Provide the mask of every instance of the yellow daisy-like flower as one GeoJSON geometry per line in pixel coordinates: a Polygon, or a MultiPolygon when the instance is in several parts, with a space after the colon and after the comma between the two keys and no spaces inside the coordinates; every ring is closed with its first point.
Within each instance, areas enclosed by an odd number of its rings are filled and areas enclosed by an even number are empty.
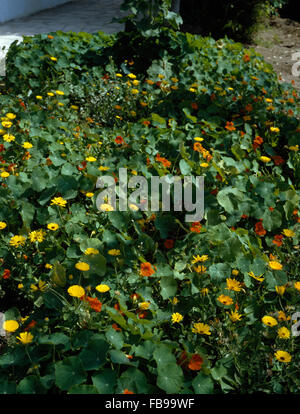
{"type": "Polygon", "coordinates": [[[13,320],[7,320],[3,323],[2,327],[5,331],[10,332],[15,332],[19,327],[19,325],[17,321],[13,320]]]}
{"type": "Polygon", "coordinates": [[[98,160],[94,157],[92,156],[91,156],[87,157],[86,156],[86,161],[90,162],[94,162],[98,160]]]}
{"type": "Polygon", "coordinates": [[[194,140],[198,142],[204,141],[204,138],[200,137],[195,137],[194,140]]]}
{"type": "Polygon", "coordinates": [[[51,97],[55,96],[54,95],[54,93],[52,92],[48,92],[47,95],[51,97]]]}
{"type": "Polygon", "coordinates": [[[99,254],[99,250],[94,248],[87,248],[84,253],[86,255],[99,254]]]}
{"type": "Polygon", "coordinates": [[[276,270],[281,270],[283,266],[278,262],[276,261],[269,261],[269,263],[268,263],[271,269],[276,270]]]}
{"type": "Polygon", "coordinates": [[[100,166],[98,169],[101,171],[107,171],[111,168],[110,167],[104,166],[100,166]]]}
{"type": "Polygon", "coordinates": [[[261,156],[260,159],[262,162],[266,163],[271,161],[271,158],[270,158],[266,156],[261,156]]]}
{"type": "Polygon", "coordinates": [[[208,255],[201,255],[203,256],[196,255],[198,256],[193,256],[192,264],[195,264],[199,262],[203,262],[208,260],[208,255]]]}
{"type": "Polygon", "coordinates": [[[26,331],[27,332],[21,332],[19,336],[15,337],[24,345],[26,345],[32,342],[34,337],[30,332],[26,331]]]}
{"type": "Polygon", "coordinates": [[[286,288],[284,287],[286,286],[275,286],[275,289],[277,293],[281,296],[283,296],[284,293],[286,288]]]}
{"type": "Polygon", "coordinates": [[[25,286],[21,283],[17,285],[18,289],[21,289],[25,286]]]}
{"type": "Polygon", "coordinates": [[[25,244],[26,238],[24,236],[16,235],[17,236],[13,236],[10,240],[9,244],[12,246],[17,247],[21,246],[25,244]]]}
{"type": "Polygon", "coordinates": [[[12,120],[16,118],[16,115],[12,113],[8,113],[5,115],[7,119],[12,120]]]}
{"type": "Polygon", "coordinates": [[[150,302],[142,302],[140,303],[139,304],[139,308],[143,310],[147,310],[150,306],[150,302]]]}
{"type": "Polygon", "coordinates": [[[68,292],[70,296],[80,298],[85,295],[85,291],[83,287],[79,285],[73,285],[68,288],[68,292]]]}
{"type": "Polygon", "coordinates": [[[121,253],[119,249],[112,249],[108,251],[108,254],[113,256],[117,256],[121,255],[121,253]]]}
{"type": "Polygon", "coordinates": [[[278,132],[281,130],[277,127],[270,127],[271,132],[278,132]]]}
{"type": "Polygon", "coordinates": [[[51,200],[51,205],[57,205],[61,207],[65,207],[67,203],[67,201],[61,197],[56,197],[51,200]]]}
{"type": "Polygon", "coordinates": [[[210,328],[211,327],[207,324],[201,323],[194,323],[193,325],[192,332],[198,334],[211,335],[210,328]]]}
{"type": "Polygon", "coordinates": [[[139,209],[139,207],[134,204],[129,204],[129,206],[130,210],[134,211],[138,211],[139,209]]]}
{"type": "Polygon", "coordinates": [[[124,76],[123,75],[119,73],[116,73],[116,76],[120,78],[124,76]]]}
{"type": "Polygon", "coordinates": [[[52,269],[53,267],[54,266],[48,263],[46,263],[45,266],[46,269],[52,269]]]}
{"type": "Polygon", "coordinates": [[[42,242],[44,240],[45,232],[45,231],[41,229],[42,230],[36,230],[29,233],[29,238],[31,242],[42,242]]]}
{"type": "Polygon", "coordinates": [[[282,311],[278,311],[278,315],[277,317],[279,321],[283,321],[287,320],[287,318],[284,312],[282,311]]]}
{"type": "Polygon", "coordinates": [[[95,289],[101,293],[104,293],[110,290],[110,287],[108,285],[104,284],[99,284],[101,285],[97,285],[95,289]]]}
{"type": "Polygon", "coordinates": [[[210,165],[209,164],[204,162],[200,164],[201,167],[206,168],[210,165]]]}
{"type": "Polygon", "coordinates": [[[236,276],[240,273],[239,272],[237,269],[233,269],[231,273],[232,273],[232,275],[236,276]]]}
{"type": "Polygon", "coordinates": [[[171,305],[176,305],[180,302],[179,301],[177,297],[175,297],[171,300],[170,298],[170,302],[173,304],[171,305]]]}
{"type": "Polygon", "coordinates": [[[3,137],[4,141],[9,142],[11,142],[15,140],[15,136],[10,134],[4,134],[3,137]]]}
{"type": "Polygon", "coordinates": [[[2,125],[3,127],[8,129],[9,128],[12,126],[12,122],[10,121],[2,121],[2,125]]]}
{"type": "Polygon", "coordinates": [[[57,95],[64,95],[64,92],[59,90],[57,90],[55,91],[57,95]]]}
{"type": "Polygon", "coordinates": [[[264,324],[271,327],[276,326],[278,323],[276,319],[270,316],[267,316],[267,315],[262,318],[263,325],[264,324]]]}
{"type": "Polygon", "coordinates": [[[292,357],[288,352],[280,350],[279,350],[277,351],[276,351],[274,355],[275,355],[276,359],[281,362],[288,363],[291,361],[292,357]]]}
{"type": "Polygon", "coordinates": [[[230,312],[229,317],[232,322],[236,322],[241,320],[242,316],[243,315],[239,314],[237,310],[233,310],[235,311],[231,311],[231,314],[230,312]]]}
{"type": "Polygon", "coordinates": [[[41,100],[43,99],[43,97],[39,95],[38,96],[37,94],[36,99],[41,100]]]}
{"type": "Polygon", "coordinates": [[[217,298],[218,300],[218,301],[224,305],[229,305],[233,304],[233,302],[232,298],[226,295],[222,294],[217,298]]]}
{"type": "Polygon", "coordinates": [[[48,229],[52,231],[56,231],[59,227],[60,226],[56,223],[51,222],[51,224],[50,222],[47,226],[48,229]]]}
{"type": "Polygon", "coordinates": [[[113,205],[112,207],[110,204],[104,204],[106,203],[100,205],[100,210],[108,212],[113,211],[114,211],[113,205]]]}
{"type": "Polygon", "coordinates": [[[43,292],[47,289],[47,285],[45,281],[39,280],[38,285],[31,284],[30,288],[31,288],[32,291],[35,292],[39,290],[42,292],[43,292]]]}
{"type": "Polygon", "coordinates": [[[278,337],[282,339],[289,339],[290,337],[290,333],[289,329],[286,328],[286,327],[282,327],[278,329],[278,337]]]}
{"type": "Polygon", "coordinates": [[[0,230],[5,229],[7,226],[8,225],[4,222],[0,221],[0,230]]]}
{"type": "Polygon", "coordinates": [[[51,55],[50,60],[51,60],[56,62],[57,60],[57,58],[56,57],[52,57],[51,55]]]}
{"type": "Polygon", "coordinates": [[[75,264],[75,268],[81,271],[88,271],[90,268],[89,264],[88,264],[84,262],[79,262],[75,264]]]}
{"type": "Polygon", "coordinates": [[[6,178],[10,176],[11,175],[7,172],[5,171],[1,173],[1,177],[4,178],[6,178]]]}
{"type": "Polygon", "coordinates": [[[291,238],[295,236],[295,232],[289,229],[283,229],[282,234],[283,234],[287,237],[291,237],[291,238]]]}
{"type": "Polygon", "coordinates": [[[258,282],[262,282],[264,281],[264,277],[262,277],[262,274],[258,276],[255,276],[253,272],[254,271],[250,271],[249,273],[248,271],[248,275],[255,279],[256,280],[260,281],[258,282]]]}
{"type": "Polygon", "coordinates": [[[22,148],[29,149],[33,147],[33,145],[29,142],[24,142],[22,146],[24,147],[22,148]]]}
{"type": "Polygon", "coordinates": [[[295,289],[299,291],[300,293],[300,281],[298,281],[294,283],[294,285],[295,289]]]}
{"type": "Polygon", "coordinates": [[[137,89],[132,89],[131,92],[133,94],[138,94],[139,92],[139,90],[137,89]]]}
{"type": "Polygon", "coordinates": [[[90,198],[94,196],[94,193],[90,192],[88,192],[84,195],[86,195],[86,197],[90,198]]]}
{"type": "Polygon", "coordinates": [[[183,320],[183,316],[180,313],[176,312],[177,313],[173,313],[171,317],[173,325],[175,323],[179,323],[183,320]]]}
{"type": "Polygon", "coordinates": [[[227,278],[226,280],[227,286],[226,290],[232,290],[237,292],[241,291],[242,287],[241,283],[235,279],[227,278]]]}
{"type": "Polygon", "coordinates": [[[136,77],[137,76],[131,73],[130,72],[127,76],[132,79],[135,79],[136,77]]]}
{"type": "Polygon", "coordinates": [[[201,265],[194,267],[195,272],[198,273],[205,273],[205,272],[207,269],[205,266],[201,265]]]}
{"type": "Polygon", "coordinates": [[[296,146],[290,146],[289,149],[293,151],[298,152],[299,150],[299,145],[294,145],[296,146]]]}

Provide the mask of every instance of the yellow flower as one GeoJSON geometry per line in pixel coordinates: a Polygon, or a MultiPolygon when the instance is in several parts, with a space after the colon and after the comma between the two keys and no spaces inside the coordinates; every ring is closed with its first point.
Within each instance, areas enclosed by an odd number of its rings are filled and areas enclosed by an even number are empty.
{"type": "Polygon", "coordinates": [[[89,264],[88,264],[84,262],[78,262],[77,264],[76,262],[75,268],[81,271],[88,271],[90,268],[89,264]]]}
{"type": "Polygon", "coordinates": [[[9,332],[13,332],[16,331],[19,327],[19,325],[17,321],[13,320],[7,320],[3,323],[2,327],[5,331],[9,332]]]}
{"type": "Polygon", "coordinates": [[[112,207],[110,204],[104,204],[106,203],[100,205],[100,210],[108,212],[110,211],[114,211],[113,205],[112,207]]]}
{"type": "Polygon", "coordinates": [[[7,227],[7,224],[6,223],[1,221],[0,224],[0,230],[1,230],[7,227]]]}
{"type": "Polygon", "coordinates": [[[206,296],[208,294],[209,290],[208,288],[202,288],[201,290],[201,294],[204,296],[206,296]]]}
{"type": "Polygon", "coordinates": [[[269,98],[265,98],[265,101],[268,103],[272,103],[273,101],[273,99],[269,98]]]}
{"type": "Polygon", "coordinates": [[[9,243],[11,246],[18,247],[25,244],[25,243],[26,238],[23,236],[16,235],[18,236],[14,236],[11,238],[9,243]]]}
{"type": "Polygon", "coordinates": [[[37,286],[33,284],[32,283],[30,287],[31,289],[31,290],[35,292],[39,290],[42,292],[43,292],[47,289],[47,285],[46,282],[39,280],[38,284],[37,286]]]}
{"type": "Polygon", "coordinates": [[[56,197],[51,200],[51,205],[57,205],[61,207],[65,207],[67,203],[67,201],[61,197],[56,197]]]}
{"type": "Polygon", "coordinates": [[[174,297],[171,301],[171,298],[170,300],[172,304],[173,305],[177,305],[179,302],[178,298],[174,297]]]}
{"type": "Polygon", "coordinates": [[[193,256],[192,264],[195,264],[199,262],[203,262],[208,260],[208,255],[201,255],[203,256],[196,255],[198,256],[193,256]]]}
{"type": "Polygon", "coordinates": [[[100,166],[98,169],[101,171],[106,171],[110,169],[110,167],[104,166],[100,166]]]}
{"type": "Polygon", "coordinates": [[[226,290],[232,290],[237,292],[241,291],[242,286],[240,282],[235,279],[227,278],[226,280],[227,286],[226,290]]]}
{"type": "Polygon", "coordinates": [[[290,335],[290,331],[286,327],[282,327],[278,329],[278,337],[282,339],[289,339],[290,335]]]}
{"type": "Polygon", "coordinates": [[[110,290],[110,287],[108,285],[104,284],[101,284],[96,286],[96,290],[100,292],[100,293],[104,293],[110,290]]]}
{"type": "Polygon", "coordinates": [[[80,108],[76,105],[71,105],[70,108],[76,110],[78,110],[80,108]]]}
{"type": "Polygon", "coordinates": [[[232,298],[226,295],[222,294],[217,298],[219,302],[220,302],[224,305],[229,305],[233,304],[233,302],[232,298]]]}
{"type": "Polygon", "coordinates": [[[94,157],[92,156],[91,156],[87,157],[86,156],[86,161],[90,162],[94,162],[98,160],[94,157]]]}
{"type": "Polygon", "coordinates": [[[11,142],[15,140],[15,136],[13,135],[8,134],[4,134],[3,137],[4,141],[9,142],[11,142]]]}
{"type": "Polygon", "coordinates": [[[270,127],[271,132],[278,132],[281,130],[277,127],[270,127]]]}
{"type": "Polygon", "coordinates": [[[205,272],[207,268],[205,266],[201,265],[194,267],[195,272],[199,273],[203,273],[205,272]]]}
{"type": "Polygon", "coordinates": [[[55,91],[57,95],[64,95],[64,92],[59,90],[57,90],[55,91]]]}
{"type": "Polygon", "coordinates": [[[262,274],[258,276],[255,276],[253,272],[254,271],[250,271],[249,273],[248,271],[248,275],[257,280],[260,282],[263,282],[264,281],[264,277],[262,277],[262,274]]]}
{"type": "Polygon", "coordinates": [[[192,330],[193,333],[200,334],[211,335],[210,328],[211,327],[207,324],[201,323],[194,323],[192,330]]]}
{"type": "Polygon", "coordinates": [[[271,160],[271,158],[265,156],[261,156],[260,159],[262,161],[265,163],[272,161],[271,160]]]}
{"type": "Polygon", "coordinates": [[[57,58],[55,57],[51,57],[49,58],[53,61],[57,61],[57,58]]]}
{"type": "Polygon", "coordinates": [[[191,87],[190,89],[189,87],[189,91],[193,93],[197,92],[196,91],[196,89],[195,89],[191,87]]]}
{"type": "Polygon", "coordinates": [[[21,289],[25,286],[21,283],[17,285],[18,289],[21,289]]]}
{"type": "Polygon", "coordinates": [[[139,304],[139,308],[143,310],[147,310],[150,306],[150,302],[142,302],[140,303],[139,304]]]}
{"type": "Polygon", "coordinates": [[[2,121],[2,126],[5,128],[10,128],[12,126],[12,122],[10,121],[2,121]]]}
{"type": "Polygon", "coordinates": [[[138,211],[139,209],[139,207],[134,204],[129,204],[129,206],[130,210],[134,211],[138,211]]]}
{"type": "Polygon", "coordinates": [[[85,291],[84,288],[79,285],[73,285],[68,288],[68,292],[70,296],[80,298],[85,295],[85,291]]]}
{"type": "Polygon", "coordinates": [[[11,175],[7,172],[5,171],[1,173],[1,177],[4,178],[6,178],[10,176],[11,175]]]}
{"type": "Polygon", "coordinates": [[[279,321],[283,321],[287,320],[287,318],[284,312],[282,311],[278,311],[278,315],[277,317],[279,321]]]}
{"type": "Polygon", "coordinates": [[[36,230],[29,233],[29,238],[31,242],[42,242],[44,239],[45,231],[41,229],[42,230],[36,230]]]}
{"type": "Polygon", "coordinates": [[[123,75],[119,73],[116,73],[116,76],[121,78],[122,76],[123,78],[123,75]]]}
{"type": "Polygon", "coordinates": [[[179,313],[175,312],[177,313],[173,313],[171,317],[172,319],[172,323],[175,324],[173,323],[178,323],[182,321],[183,320],[183,316],[179,313]]]}
{"type": "Polygon", "coordinates": [[[198,142],[200,142],[204,140],[204,138],[200,137],[195,137],[194,140],[198,142]]]}
{"type": "Polygon", "coordinates": [[[38,96],[37,94],[36,99],[41,100],[43,99],[43,97],[39,95],[38,96]]]}
{"type": "Polygon", "coordinates": [[[236,322],[241,320],[242,316],[243,315],[239,314],[237,310],[233,310],[235,311],[231,311],[230,315],[229,313],[229,318],[230,318],[232,322],[236,322]]]}
{"type": "Polygon", "coordinates": [[[86,195],[86,197],[90,198],[94,196],[94,193],[90,192],[88,192],[84,195],[86,195]]]}
{"type": "Polygon", "coordinates": [[[283,229],[282,233],[287,237],[291,237],[291,238],[295,236],[295,232],[289,229],[283,229]]]}
{"type": "Polygon", "coordinates": [[[136,77],[137,76],[131,73],[130,72],[127,76],[132,79],[135,79],[136,77]]]}
{"type": "Polygon", "coordinates": [[[294,287],[300,292],[300,281],[298,281],[294,283],[294,287]]]}
{"type": "Polygon", "coordinates": [[[279,350],[274,354],[277,360],[281,362],[289,363],[290,362],[292,358],[290,354],[288,352],[280,350],[279,350]]]}
{"type": "Polygon", "coordinates": [[[52,269],[53,267],[54,266],[48,263],[46,263],[45,266],[46,269],[52,269]]]}
{"type": "Polygon", "coordinates": [[[51,224],[50,222],[47,226],[48,229],[52,231],[56,231],[59,227],[60,226],[56,223],[51,222],[51,224]]]}
{"type": "Polygon", "coordinates": [[[121,253],[119,249],[112,249],[108,251],[108,254],[114,256],[119,256],[121,253]]]}
{"type": "Polygon", "coordinates": [[[206,168],[210,165],[209,164],[204,162],[200,164],[201,167],[206,168]]]}
{"type": "Polygon", "coordinates": [[[268,263],[270,267],[274,270],[281,270],[283,266],[278,262],[276,261],[269,261],[269,263],[268,263]]]}
{"type": "Polygon", "coordinates": [[[32,144],[28,142],[24,142],[22,146],[24,147],[22,148],[29,149],[33,147],[33,145],[32,144]]]}
{"type": "Polygon", "coordinates": [[[138,94],[139,92],[139,90],[137,89],[132,89],[131,92],[133,94],[138,94]]]}
{"type": "Polygon", "coordinates": [[[232,275],[236,276],[240,273],[239,272],[237,269],[233,269],[231,273],[232,273],[232,275]]]}
{"type": "Polygon", "coordinates": [[[21,332],[19,336],[15,337],[24,345],[26,345],[32,342],[34,337],[30,332],[26,331],[27,332],[21,332]]]}
{"type": "Polygon", "coordinates": [[[47,95],[51,97],[55,96],[54,95],[54,93],[52,92],[48,92],[47,95]]]}
{"type": "Polygon", "coordinates": [[[283,296],[284,293],[286,288],[284,287],[286,286],[275,286],[276,291],[279,295],[283,296]]]}
{"type": "Polygon", "coordinates": [[[84,253],[86,255],[99,254],[99,250],[94,248],[87,248],[84,253]]]}
{"type": "Polygon", "coordinates": [[[299,151],[299,145],[294,145],[296,146],[290,146],[289,149],[296,152],[299,151]]]}
{"type": "Polygon", "coordinates": [[[12,113],[8,113],[5,115],[7,119],[8,118],[10,120],[12,120],[16,118],[16,115],[12,113]]]}
{"type": "Polygon", "coordinates": [[[278,324],[276,319],[270,316],[264,316],[262,319],[263,324],[267,325],[268,326],[272,327],[278,324]]]}

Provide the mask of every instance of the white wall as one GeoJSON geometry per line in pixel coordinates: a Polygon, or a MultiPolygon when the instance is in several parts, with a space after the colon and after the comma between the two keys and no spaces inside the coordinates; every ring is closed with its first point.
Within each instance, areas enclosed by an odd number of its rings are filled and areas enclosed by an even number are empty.
{"type": "Polygon", "coordinates": [[[51,8],[55,6],[69,2],[70,0],[0,0],[0,23],[2,23],[10,20],[16,18],[27,16],[41,10],[51,8]]]}

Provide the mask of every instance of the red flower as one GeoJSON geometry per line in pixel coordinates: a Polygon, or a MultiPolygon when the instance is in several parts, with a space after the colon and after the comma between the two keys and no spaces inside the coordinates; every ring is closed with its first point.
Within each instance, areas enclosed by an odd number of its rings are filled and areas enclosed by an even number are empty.
{"type": "Polygon", "coordinates": [[[275,235],[274,238],[273,243],[277,245],[279,248],[282,244],[283,235],[279,234],[280,235],[275,235]]]}
{"type": "Polygon", "coordinates": [[[282,157],[278,155],[273,155],[275,156],[271,156],[271,157],[273,160],[275,164],[276,165],[280,165],[284,163],[285,161],[282,157]]]}
{"type": "Polygon", "coordinates": [[[32,320],[27,326],[24,330],[25,331],[27,331],[34,327],[37,323],[35,320],[32,320]]]}
{"type": "Polygon", "coordinates": [[[125,143],[125,142],[122,136],[118,136],[115,138],[115,142],[118,144],[122,144],[125,143]]]}
{"type": "Polygon", "coordinates": [[[164,243],[165,248],[170,249],[174,247],[174,240],[172,239],[166,239],[164,243]]]}
{"type": "Polygon", "coordinates": [[[202,357],[198,354],[193,354],[189,362],[188,367],[190,370],[197,371],[201,370],[203,363],[204,362],[202,357]]]}
{"type": "Polygon", "coordinates": [[[255,224],[255,233],[260,236],[264,236],[266,233],[266,231],[263,226],[262,221],[260,221],[255,224]]]}
{"type": "Polygon", "coordinates": [[[243,57],[243,60],[245,63],[250,61],[250,56],[247,54],[246,53],[243,57]]]}
{"type": "Polygon", "coordinates": [[[9,279],[11,275],[11,271],[8,269],[4,269],[3,273],[2,277],[3,275],[3,279],[9,279]]]}
{"type": "Polygon", "coordinates": [[[118,325],[114,323],[113,325],[112,323],[112,328],[116,331],[122,331],[122,330],[118,325]]]}
{"type": "Polygon", "coordinates": [[[263,142],[263,138],[259,136],[258,136],[253,140],[253,144],[252,145],[254,150],[256,150],[263,142]]]}
{"type": "Polygon", "coordinates": [[[100,312],[102,307],[102,303],[96,298],[92,298],[92,297],[85,296],[85,300],[89,303],[90,307],[97,312],[100,312]]]}
{"type": "Polygon", "coordinates": [[[77,167],[78,170],[80,171],[86,168],[87,162],[86,161],[82,161],[81,163],[82,167],[78,166],[77,167]]]}
{"type": "Polygon", "coordinates": [[[200,233],[202,226],[200,223],[201,222],[193,222],[191,228],[190,227],[191,232],[200,233]]]}

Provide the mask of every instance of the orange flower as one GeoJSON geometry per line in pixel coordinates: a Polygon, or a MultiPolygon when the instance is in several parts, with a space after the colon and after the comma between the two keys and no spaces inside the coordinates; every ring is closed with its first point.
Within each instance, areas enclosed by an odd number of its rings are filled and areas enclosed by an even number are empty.
{"type": "Polygon", "coordinates": [[[135,393],[127,389],[124,389],[123,394],[133,394],[135,393]]]}
{"type": "Polygon", "coordinates": [[[152,275],[155,271],[152,267],[151,263],[147,262],[143,263],[142,263],[140,267],[140,272],[141,276],[145,276],[148,277],[152,275]]]}
{"type": "Polygon", "coordinates": [[[100,312],[102,307],[102,303],[96,298],[92,298],[92,297],[85,296],[84,299],[85,300],[89,303],[90,307],[97,312],[100,312]]]}
{"type": "Polygon", "coordinates": [[[116,331],[122,331],[122,330],[118,325],[114,323],[113,325],[112,323],[112,328],[116,331]]]}
{"type": "Polygon", "coordinates": [[[246,63],[250,61],[250,56],[247,54],[246,53],[243,57],[243,61],[246,63]]]}
{"type": "Polygon", "coordinates": [[[274,238],[273,243],[277,245],[279,248],[282,244],[283,235],[275,235],[274,238]]]}
{"type": "Polygon", "coordinates": [[[125,142],[122,136],[118,136],[115,138],[115,142],[120,145],[121,144],[125,143],[125,142]]]}
{"type": "Polygon", "coordinates": [[[2,277],[4,278],[2,279],[9,279],[11,274],[11,271],[8,269],[4,269],[2,277]]]}
{"type": "Polygon", "coordinates": [[[284,163],[285,161],[282,157],[278,155],[273,155],[275,156],[271,156],[271,157],[273,160],[275,164],[276,165],[280,165],[284,163]]]}
{"type": "Polygon", "coordinates": [[[200,233],[202,226],[200,223],[201,222],[193,222],[191,228],[190,227],[191,232],[200,233]]]}
{"type": "Polygon", "coordinates": [[[198,108],[198,107],[197,103],[193,103],[195,102],[191,103],[191,105],[192,109],[197,110],[198,108]]]}
{"type": "Polygon", "coordinates": [[[228,131],[232,131],[236,130],[236,129],[233,122],[231,122],[227,121],[227,123],[225,127],[225,129],[230,130],[228,131]]]}
{"type": "Polygon", "coordinates": [[[156,160],[160,162],[167,168],[171,166],[171,162],[167,160],[167,159],[160,156],[160,154],[157,154],[156,156],[156,160]]]}
{"type": "Polygon", "coordinates": [[[203,363],[204,362],[202,357],[198,354],[193,354],[189,362],[188,367],[190,370],[197,371],[201,370],[203,363]]]}
{"type": "Polygon", "coordinates": [[[255,233],[260,236],[264,236],[266,233],[266,231],[263,226],[262,221],[260,221],[255,224],[255,233]]]}
{"type": "Polygon", "coordinates": [[[34,327],[37,323],[35,320],[32,320],[27,326],[24,330],[25,331],[27,331],[34,327]]]}
{"type": "Polygon", "coordinates": [[[259,136],[258,136],[253,140],[253,144],[252,145],[254,150],[256,150],[263,142],[263,138],[259,136]]]}
{"type": "Polygon", "coordinates": [[[200,142],[195,142],[193,146],[194,151],[201,152],[204,150],[204,149],[200,142]]]}

